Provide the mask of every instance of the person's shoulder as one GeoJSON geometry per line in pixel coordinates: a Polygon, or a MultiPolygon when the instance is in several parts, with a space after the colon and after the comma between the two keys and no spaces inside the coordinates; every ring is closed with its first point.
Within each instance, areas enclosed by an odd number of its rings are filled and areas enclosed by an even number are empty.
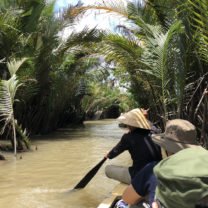
{"type": "Polygon", "coordinates": [[[122,136],[122,138],[128,137],[130,133],[131,132],[126,132],[128,133],[124,133],[122,136]]]}
{"type": "Polygon", "coordinates": [[[129,139],[131,136],[130,137],[130,132],[126,133],[124,133],[121,138],[122,143],[123,142],[129,140],[129,139]]]}
{"type": "Polygon", "coordinates": [[[139,132],[137,131],[130,131],[128,132],[123,134],[122,138],[125,139],[129,140],[127,139],[133,139],[138,137],[139,132]]]}
{"type": "Polygon", "coordinates": [[[125,133],[124,133],[122,137],[123,138],[129,138],[133,136],[134,134],[134,132],[129,131],[125,133]]]}

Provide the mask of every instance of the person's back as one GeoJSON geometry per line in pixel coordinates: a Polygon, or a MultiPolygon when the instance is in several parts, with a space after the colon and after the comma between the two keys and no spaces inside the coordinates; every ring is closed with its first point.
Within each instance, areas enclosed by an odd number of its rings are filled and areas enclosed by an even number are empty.
{"type": "Polygon", "coordinates": [[[155,161],[159,161],[162,159],[160,147],[153,143],[153,142],[150,136],[150,131],[143,129],[141,129],[137,128],[137,129],[133,131],[123,135],[123,136],[120,143],[109,153],[109,157],[110,159],[114,157],[118,153],[122,150],[128,150],[130,154],[132,159],[132,163],[133,163],[131,167],[129,167],[129,171],[132,179],[133,177],[134,179],[135,174],[140,170],[147,164],[150,162],[155,161]]]}
{"type": "Polygon", "coordinates": [[[151,137],[151,127],[147,119],[145,118],[140,109],[135,109],[125,114],[122,114],[117,120],[127,125],[129,129],[129,133],[124,134],[119,142],[111,151],[107,153],[105,157],[112,159],[126,150],[128,150],[131,156],[133,163],[130,168],[111,165],[106,166],[105,171],[107,176],[114,179],[124,183],[130,184],[131,179],[135,176],[135,174],[143,168],[147,164],[152,161],[160,161],[162,158],[160,147],[153,143],[151,137]]]}

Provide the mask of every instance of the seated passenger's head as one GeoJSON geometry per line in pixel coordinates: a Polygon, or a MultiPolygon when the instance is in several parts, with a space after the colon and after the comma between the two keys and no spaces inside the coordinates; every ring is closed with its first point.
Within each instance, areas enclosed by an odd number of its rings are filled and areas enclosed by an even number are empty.
{"type": "Polygon", "coordinates": [[[183,149],[187,148],[191,148],[204,149],[199,145],[197,143],[197,134],[195,126],[193,124],[186,120],[180,119],[175,119],[167,122],[165,130],[165,132],[161,134],[153,134],[152,137],[153,141],[167,151],[171,153],[175,153],[183,149]]]}
{"type": "Polygon", "coordinates": [[[122,114],[116,119],[120,122],[127,125],[128,126],[130,130],[139,129],[151,130],[151,129],[150,125],[148,121],[142,112],[141,109],[137,108],[125,113],[122,114]]]}

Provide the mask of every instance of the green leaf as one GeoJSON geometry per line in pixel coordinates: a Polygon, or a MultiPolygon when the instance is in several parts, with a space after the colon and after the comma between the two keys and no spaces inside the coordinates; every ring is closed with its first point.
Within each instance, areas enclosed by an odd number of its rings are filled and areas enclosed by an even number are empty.
{"type": "Polygon", "coordinates": [[[16,61],[15,59],[7,63],[7,66],[11,76],[14,76],[12,75],[16,74],[17,71],[21,66],[27,59],[28,58],[24,58],[16,61]]]}

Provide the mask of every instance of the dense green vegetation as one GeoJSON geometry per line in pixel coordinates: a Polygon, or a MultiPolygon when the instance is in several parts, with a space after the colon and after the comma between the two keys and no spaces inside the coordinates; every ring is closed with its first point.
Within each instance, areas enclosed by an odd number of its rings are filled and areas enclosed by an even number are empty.
{"type": "Polygon", "coordinates": [[[208,143],[207,129],[208,107],[207,97],[208,83],[208,55],[207,51],[208,45],[208,25],[207,21],[208,5],[207,0],[171,0],[167,1],[161,0],[150,0],[141,5],[139,1],[129,2],[126,6],[118,1],[110,1],[84,7],[80,4],[70,7],[65,11],[56,16],[54,12],[55,1],[49,4],[44,0],[0,0],[0,77],[1,81],[0,90],[0,109],[2,137],[10,139],[16,153],[16,145],[18,150],[29,148],[28,135],[44,134],[71,123],[81,123],[84,119],[92,117],[97,110],[105,111],[104,117],[111,117],[112,112],[126,111],[135,107],[151,108],[150,118],[163,129],[167,119],[178,118],[188,119],[197,126],[199,141],[207,147],[208,143]],[[86,28],[80,32],[72,32],[65,41],[61,36],[63,28],[73,26],[87,10],[103,11],[115,15],[125,17],[125,22],[116,26],[116,32],[102,31],[86,28]]]}
{"type": "Polygon", "coordinates": [[[78,17],[89,10],[100,11],[123,17],[126,19],[123,23],[117,26],[118,33],[107,33],[103,39],[102,52],[106,55],[106,60],[116,62],[118,67],[123,70],[118,71],[120,77],[128,75],[130,86],[130,91],[138,105],[151,108],[152,116],[152,120],[156,121],[163,130],[167,120],[174,118],[182,118],[187,119],[197,126],[199,141],[207,147],[207,143],[208,139],[207,134],[207,115],[208,101],[207,103],[208,71],[207,64],[208,59],[207,46],[208,46],[207,21],[208,2],[196,0],[171,1],[157,0],[149,0],[142,4],[138,1],[128,2],[126,6],[119,1],[108,1],[85,7],[81,7],[74,10],[73,15],[78,17]]]}

